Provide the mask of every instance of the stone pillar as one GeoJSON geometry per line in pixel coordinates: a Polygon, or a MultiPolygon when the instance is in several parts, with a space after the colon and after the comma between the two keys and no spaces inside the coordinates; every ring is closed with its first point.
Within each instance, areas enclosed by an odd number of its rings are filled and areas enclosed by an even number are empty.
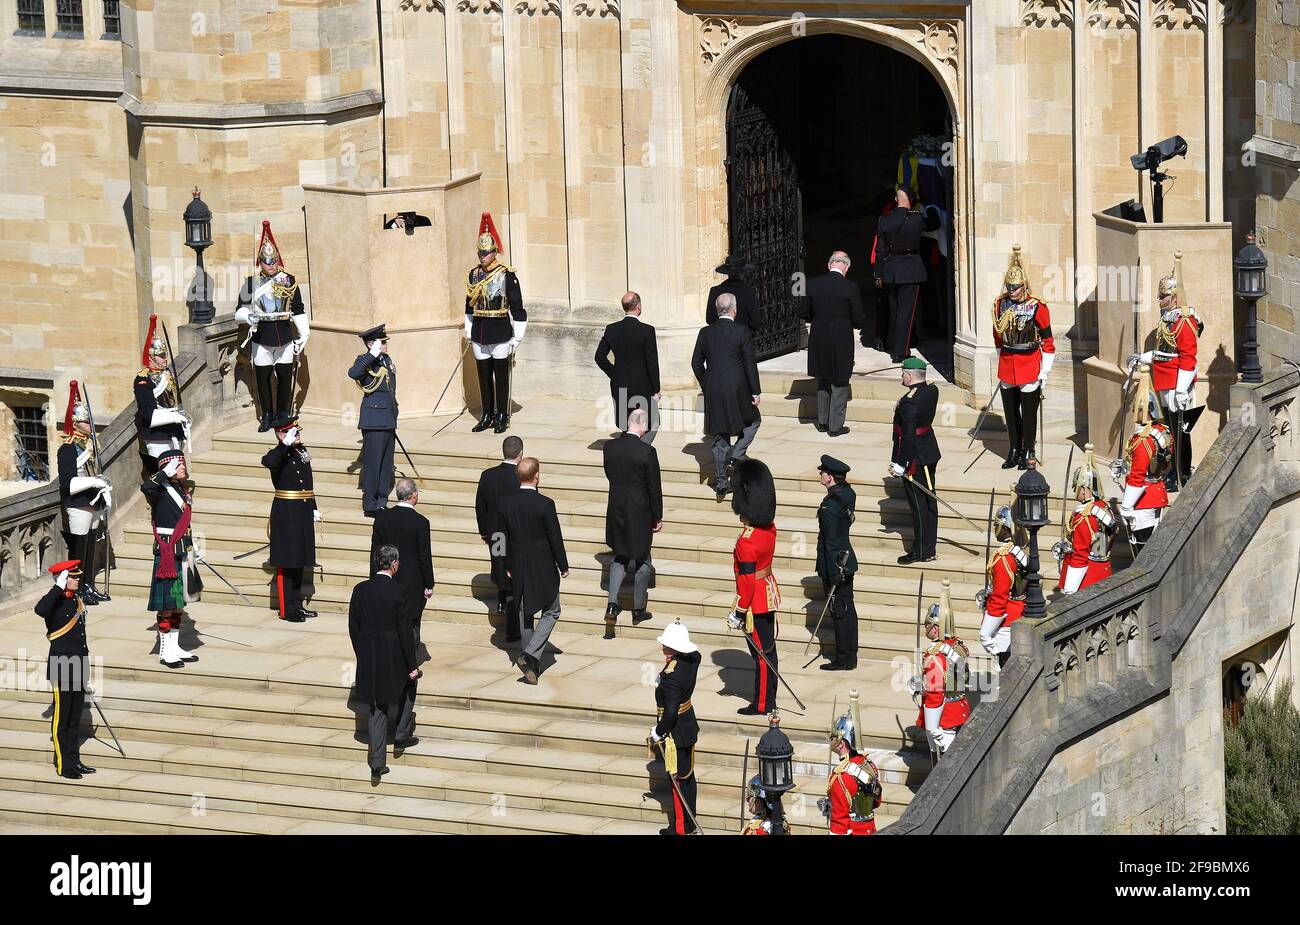
{"type": "Polygon", "coordinates": [[[1206,327],[1199,341],[1196,402],[1207,406],[1193,435],[1194,454],[1199,460],[1226,422],[1230,405],[1229,388],[1237,381],[1233,337],[1231,225],[1224,223],[1136,223],[1103,213],[1095,214],[1099,273],[1097,294],[1098,353],[1084,361],[1088,402],[1088,436],[1101,459],[1115,458],[1132,429],[1132,415],[1120,405],[1129,354],[1154,349],[1153,334],[1159,314],[1156,283],[1174,269],[1174,252],[1182,251],[1183,300],[1195,308],[1206,327]]]}
{"type": "Polygon", "coordinates": [[[339,414],[341,420],[355,424],[361,392],[346,373],[364,347],[357,335],[380,323],[386,324],[398,377],[398,397],[402,418],[460,410],[467,387],[472,387],[473,363],[465,362],[439,405],[435,406],[465,347],[463,336],[465,275],[476,262],[474,233],[480,215],[481,191],[478,173],[444,183],[368,190],[306,185],[306,227],[314,278],[313,334],[299,381],[306,391],[302,406],[307,410],[339,414]],[[385,219],[404,211],[414,211],[430,220],[431,225],[416,228],[414,234],[383,227],[385,219]]]}

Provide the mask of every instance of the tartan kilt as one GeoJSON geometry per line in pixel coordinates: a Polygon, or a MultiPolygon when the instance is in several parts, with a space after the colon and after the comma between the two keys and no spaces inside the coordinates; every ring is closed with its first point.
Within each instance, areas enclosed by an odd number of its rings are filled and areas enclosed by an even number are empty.
{"type": "MultiPolygon", "coordinates": [[[[151,580],[148,604],[148,609],[152,611],[168,611],[184,609],[185,601],[183,578],[178,576],[172,579],[166,579],[154,577],[151,580]]],[[[156,573],[159,563],[159,555],[154,556],[154,572],[156,573]]]]}

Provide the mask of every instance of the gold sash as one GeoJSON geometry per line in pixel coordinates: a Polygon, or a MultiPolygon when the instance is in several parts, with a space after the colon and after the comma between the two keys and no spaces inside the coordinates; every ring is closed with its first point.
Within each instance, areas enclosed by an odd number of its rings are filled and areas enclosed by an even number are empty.
{"type": "Polygon", "coordinates": [[[277,489],[274,493],[274,498],[284,500],[309,500],[314,498],[314,490],[281,490],[277,489]]]}

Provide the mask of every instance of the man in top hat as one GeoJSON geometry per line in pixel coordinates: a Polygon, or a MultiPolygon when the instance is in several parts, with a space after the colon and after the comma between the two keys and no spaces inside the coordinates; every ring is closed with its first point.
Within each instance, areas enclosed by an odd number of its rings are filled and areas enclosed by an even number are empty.
{"type": "Polygon", "coordinates": [[[507,642],[519,641],[521,637],[517,595],[512,595],[504,537],[499,528],[499,508],[502,500],[521,491],[517,468],[523,456],[524,446],[521,438],[512,434],[502,441],[502,462],[481,471],[476,492],[475,509],[478,531],[489,552],[491,580],[498,590],[495,613],[504,617],[505,638],[507,642]]]}
{"type": "Polygon", "coordinates": [[[893,447],[889,471],[891,475],[905,478],[904,489],[912,517],[913,537],[910,551],[897,559],[900,564],[933,561],[937,556],[938,505],[936,500],[913,486],[913,479],[931,492],[936,491],[937,467],[941,455],[933,429],[939,394],[938,387],[926,381],[927,363],[918,357],[909,357],[902,362],[901,380],[907,391],[895,406],[893,422],[893,447]]]}
{"type": "Polygon", "coordinates": [[[511,411],[511,368],[514,353],[525,336],[527,316],[516,271],[500,261],[501,241],[489,212],[483,212],[477,245],[479,262],[468,274],[465,313],[465,335],[474,352],[480,388],[482,415],[472,431],[479,432],[492,428],[497,434],[508,430],[511,411]]]}
{"type": "Polygon", "coordinates": [[[1020,246],[1015,244],[1010,265],[1004,279],[1004,294],[996,300],[993,309],[993,334],[999,360],[998,371],[999,387],[1009,434],[1010,451],[1001,468],[1028,469],[1028,459],[1034,456],[1038,413],[1042,398],[1042,390],[1055,360],[1055,351],[1048,306],[1031,294],[1026,273],[1020,259],[1020,246]]]}
{"type": "Polygon", "coordinates": [[[1150,364],[1153,386],[1175,439],[1173,450],[1174,463],[1166,479],[1167,490],[1176,492],[1190,476],[1192,469],[1191,430],[1203,408],[1193,408],[1196,398],[1198,343],[1205,326],[1194,308],[1183,304],[1184,296],[1181,283],[1181,251],[1175,254],[1175,270],[1159,280],[1158,291],[1160,315],[1154,334],[1155,349],[1130,357],[1129,368],[1132,373],[1139,363],[1150,364]]]}
{"type": "Polygon", "coordinates": [[[665,664],[657,677],[655,695],[657,720],[647,738],[647,744],[661,752],[672,789],[672,810],[669,826],[659,832],[663,835],[689,835],[695,832],[697,781],[694,774],[694,751],[699,735],[699,726],[691,700],[695,688],[701,657],[698,646],[691,641],[687,627],[675,620],[656,640],[661,646],[665,664]]]}
{"type": "Polygon", "coordinates": [[[743,525],[733,551],[733,570],[735,578],[736,598],[727,620],[730,627],[744,631],[755,664],[754,691],[751,703],[737,711],[741,715],[765,715],[776,709],[778,659],[776,641],[778,635],[777,614],[781,601],[780,588],[772,569],[776,540],[776,495],[773,477],[765,464],[755,459],[746,459],[737,464],[735,492],[731,506],[743,525]]]}
{"type": "Polygon", "coordinates": [[[927,272],[920,254],[921,239],[926,228],[926,220],[913,204],[911,192],[901,187],[896,193],[897,207],[878,219],[874,271],[876,285],[886,292],[890,313],[890,322],[888,348],[893,362],[898,363],[908,356],[917,304],[921,287],[927,280],[927,272]]]}
{"type": "Polygon", "coordinates": [[[834,437],[849,433],[844,424],[851,393],[850,383],[854,364],[854,329],[864,328],[866,320],[858,284],[846,279],[852,261],[844,251],[836,251],[829,257],[827,273],[808,282],[807,294],[800,302],[801,317],[810,323],[807,370],[817,383],[817,429],[834,437]]]}
{"type": "Polygon", "coordinates": [[[980,630],[980,643],[988,653],[998,658],[1000,666],[1009,658],[1010,642],[1010,625],[1023,615],[1026,598],[1025,572],[1028,562],[1028,553],[1017,541],[1017,530],[1009,507],[1002,506],[994,515],[991,527],[994,536],[1001,545],[993,552],[986,569],[988,577],[986,587],[976,594],[976,602],[984,612],[980,630]]]}
{"type": "Polygon", "coordinates": [[[187,662],[197,661],[199,657],[181,647],[180,634],[186,603],[199,600],[201,585],[193,559],[192,516],[192,499],[184,454],[179,450],[168,450],[158,458],[159,470],[141,484],[140,489],[150,507],[152,531],[154,535],[154,556],[148,607],[157,613],[159,662],[169,668],[180,668],[187,662]]]}
{"type": "Polygon", "coordinates": [[[595,353],[595,363],[609,378],[617,428],[625,432],[628,428],[628,416],[633,410],[642,409],[648,413],[650,426],[640,438],[648,444],[652,443],[658,428],[658,401],[661,391],[655,327],[641,321],[642,305],[640,294],[629,292],[621,298],[625,318],[606,327],[595,353]],[[612,352],[614,360],[608,358],[612,352]]]}
{"type": "Polygon", "coordinates": [[[393,482],[395,443],[399,408],[396,396],[396,367],[388,353],[388,338],[385,325],[381,324],[359,335],[367,350],[357,357],[349,371],[349,375],[364,392],[357,426],[362,431],[362,468],[363,514],[368,517],[385,508],[393,482]]]}
{"type": "Polygon", "coordinates": [[[1125,446],[1121,465],[1117,473],[1124,491],[1119,513],[1127,521],[1134,555],[1148,542],[1169,502],[1165,479],[1172,466],[1173,437],[1163,419],[1163,413],[1154,393],[1149,388],[1150,380],[1147,366],[1141,365],[1138,371],[1138,383],[1134,400],[1136,427],[1125,446]]]}
{"type": "Polygon", "coordinates": [[[146,471],[151,474],[157,471],[157,459],[165,451],[178,449],[189,442],[191,421],[180,406],[178,389],[169,367],[169,356],[165,340],[157,334],[158,318],[151,314],[142,357],[142,366],[133,383],[133,390],[136,406],[136,422],[138,441],[146,463],[146,471]]]}
{"type": "Polygon", "coordinates": [[[855,519],[856,494],[846,480],[851,467],[834,457],[823,455],[818,469],[820,482],[827,492],[819,507],[817,516],[819,529],[817,544],[816,573],[822,579],[823,591],[829,599],[829,608],[835,639],[835,654],[832,660],[820,667],[825,671],[854,670],[857,661],[858,629],[853,587],[853,580],[858,564],[850,539],[850,531],[855,519]]]}
{"type": "Polygon", "coordinates": [[[649,619],[647,609],[653,535],[663,528],[663,502],[660,467],[655,449],[641,439],[649,424],[649,414],[643,409],[635,409],[629,417],[627,432],[605,443],[602,450],[604,469],[609,485],[606,519],[606,542],[612,553],[608,583],[608,600],[605,618],[605,639],[615,639],[615,625],[621,609],[618,602],[624,578],[630,573],[633,578],[633,624],[649,619]]]}
{"type": "Polygon", "coordinates": [[[45,621],[47,639],[50,645],[46,676],[52,687],[52,717],[51,722],[55,771],[61,777],[76,780],[96,771],[82,763],[80,756],[80,725],[86,697],[89,693],[89,655],[84,602],[78,592],[81,575],[80,561],[74,559],[53,564],[48,570],[53,576],[54,584],[35,605],[35,613],[45,621]]]}
{"type": "Polygon", "coordinates": [[[70,395],[64,423],[64,440],[56,455],[56,460],[61,502],[65,520],[65,537],[70,557],[84,563],[82,578],[79,582],[81,596],[88,605],[111,599],[95,587],[96,563],[102,551],[106,565],[108,554],[106,528],[108,514],[112,504],[110,483],[99,471],[99,466],[94,454],[94,444],[88,406],[80,400],[78,383],[74,380],[70,385],[70,395]],[[100,530],[105,530],[104,539],[100,540],[100,530]]]}
{"type": "Polygon", "coordinates": [[[969,718],[971,710],[966,693],[968,647],[955,635],[955,617],[951,606],[949,581],[944,579],[940,603],[932,604],[925,618],[924,633],[930,644],[923,654],[921,675],[914,685],[914,694],[919,696],[921,702],[916,724],[925,729],[935,761],[952,743],[958,730],[969,718]]]}
{"type": "Polygon", "coordinates": [[[761,386],[753,351],[752,337],[747,329],[736,324],[737,300],[732,293],[724,293],[717,298],[718,319],[699,331],[692,359],[692,369],[703,393],[704,405],[704,432],[712,437],[711,445],[715,474],[714,490],[720,502],[731,489],[731,465],[744,459],[761,423],[761,386]]]}
{"type": "Polygon", "coordinates": [[[249,326],[249,333],[243,344],[252,343],[252,360],[255,372],[261,415],[259,431],[263,433],[273,426],[284,424],[293,411],[294,370],[310,336],[310,327],[300,290],[293,275],[286,272],[268,221],[264,220],[257,251],[257,272],[247,277],[239,293],[235,315],[238,322],[249,326]],[[273,378],[275,382],[274,399],[271,391],[273,378]]]}
{"type": "Polygon", "coordinates": [[[856,690],[850,693],[850,709],[836,719],[829,736],[831,749],[835,763],[828,776],[826,797],[818,801],[819,808],[828,820],[830,835],[871,835],[876,833],[874,814],[884,798],[879,769],[860,748],[859,741],[861,735],[856,690]]]}
{"type": "Polygon", "coordinates": [[[1064,594],[1072,594],[1112,575],[1111,552],[1118,525],[1103,497],[1100,474],[1096,466],[1092,443],[1085,446],[1085,463],[1074,470],[1071,483],[1078,505],[1069,519],[1065,538],[1053,546],[1053,553],[1061,563],[1059,587],[1064,594]]]}
{"type": "Polygon", "coordinates": [[[735,323],[749,330],[751,334],[756,331],[759,321],[759,311],[757,290],[747,281],[748,275],[753,272],[753,265],[743,258],[734,254],[728,256],[723,263],[715,269],[716,273],[725,275],[727,279],[711,288],[706,303],[706,325],[711,325],[717,318],[717,298],[724,293],[734,295],[736,302],[735,323]]]}
{"type": "Polygon", "coordinates": [[[275,426],[277,445],[263,456],[261,462],[270,472],[275,490],[269,516],[270,563],[276,567],[276,588],[279,617],[285,621],[298,623],[318,614],[305,608],[303,598],[304,571],[316,565],[315,524],[322,519],[315,497],[311,457],[302,440],[302,428],[295,414],[290,414],[275,426]]]}

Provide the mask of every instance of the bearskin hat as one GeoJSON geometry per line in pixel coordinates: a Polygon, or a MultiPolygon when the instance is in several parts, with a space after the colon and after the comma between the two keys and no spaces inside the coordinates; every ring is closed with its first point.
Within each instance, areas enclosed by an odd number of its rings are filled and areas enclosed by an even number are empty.
{"type": "Polygon", "coordinates": [[[746,458],[736,463],[734,473],[732,507],[734,512],[752,526],[765,527],[774,522],[776,510],[776,493],[773,477],[767,465],[756,459],[746,458]]]}

